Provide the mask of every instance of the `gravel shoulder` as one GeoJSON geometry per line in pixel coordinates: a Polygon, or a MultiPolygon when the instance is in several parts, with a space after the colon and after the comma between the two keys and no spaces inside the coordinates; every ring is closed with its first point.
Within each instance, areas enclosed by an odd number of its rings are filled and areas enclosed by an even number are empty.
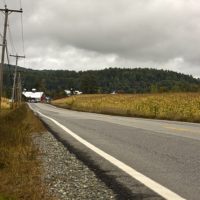
{"type": "Polygon", "coordinates": [[[50,195],[62,200],[74,199],[78,200],[91,199],[117,199],[116,197],[117,195],[111,189],[106,186],[106,184],[97,178],[94,172],[89,169],[86,165],[76,158],[74,154],[70,153],[68,149],[60,142],[49,132],[45,132],[41,135],[34,136],[34,142],[40,150],[41,154],[39,159],[41,160],[43,169],[43,177],[44,183],[48,186],[50,195]]]}

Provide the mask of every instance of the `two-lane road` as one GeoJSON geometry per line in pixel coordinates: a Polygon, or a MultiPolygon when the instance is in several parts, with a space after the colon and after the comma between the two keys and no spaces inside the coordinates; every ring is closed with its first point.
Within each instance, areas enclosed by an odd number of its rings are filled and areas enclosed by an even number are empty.
{"type": "MultiPolygon", "coordinates": [[[[200,125],[191,123],[177,122],[136,118],[122,117],[72,111],[54,107],[50,105],[37,103],[39,104],[29,104],[35,112],[39,112],[41,117],[53,130],[59,134],[61,138],[69,143],[73,143],[74,148],[82,148],[76,138],[72,139],[74,133],[79,137],[104,153],[108,156],[108,160],[114,158],[112,165],[123,168],[139,178],[144,181],[142,183],[155,192],[166,198],[167,195],[173,195],[167,197],[169,199],[179,199],[200,200],[200,125]],[[139,176],[136,172],[143,174],[139,176]],[[71,131],[72,135],[67,133],[71,131]],[[150,182],[147,181],[149,177],[150,182]]],[[[84,153],[89,155],[91,159],[103,168],[108,168],[110,175],[119,176],[115,179],[121,181],[123,178],[125,187],[129,188],[133,194],[138,192],[136,189],[136,184],[131,183],[130,173],[127,177],[119,173],[109,168],[105,159],[100,160],[93,151],[84,145],[84,153]]],[[[143,187],[139,185],[140,194],[146,199],[156,199],[156,196],[146,196],[150,193],[141,188],[143,187]]]]}

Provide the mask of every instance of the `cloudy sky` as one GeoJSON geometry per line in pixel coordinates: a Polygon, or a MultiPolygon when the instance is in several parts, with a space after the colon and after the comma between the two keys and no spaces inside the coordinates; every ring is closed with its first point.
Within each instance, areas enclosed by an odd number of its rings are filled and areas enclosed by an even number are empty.
{"type": "MultiPolygon", "coordinates": [[[[36,69],[61,69],[76,70],[99,69],[110,67],[127,67],[131,68],[140,67],[146,67],[162,69],[167,69],[180,72],[187,74],[191,74],[196,77],[200,77],[200,1],[196,0],[55,0],[22,0],[23,10],[24,10],[23,17],[25,48],[25,53],[27,57],[25,64],[22,60],[19,65],[36,69]]],[[[10,52],[13,53],[23,54],[21,31],[21,23],[20,14],[12,13],[9,17],[9,26],[8,39],[10,52]]],[[[10,9],[20,9],[20,0],[0,0],[0,6],[3,7],[5,1],[10,9]]],[[[2,34],[3,22],[3,15],[0,15],[0,31],[2,34]]]]}

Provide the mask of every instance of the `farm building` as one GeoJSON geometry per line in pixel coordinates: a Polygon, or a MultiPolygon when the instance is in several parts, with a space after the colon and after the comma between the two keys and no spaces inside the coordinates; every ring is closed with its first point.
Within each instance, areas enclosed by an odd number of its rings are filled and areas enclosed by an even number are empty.
{"type": "Polygon", "coordinates": [[[67,96],[75,95],[79,95],[83,93],[81,92],[80,91],[71,89],[72,90],[64,90],[64,92],[65,92],[67,96]]]}
{"type": "Polygon", "coordinates": [[[25,91],[22,93],[26,100],[26,101],[31,102],[44,102],[46,101],[46,97],[44,93],[45,92],[35,92],[37,91],[32,92],[28,91],[25,91]]]}

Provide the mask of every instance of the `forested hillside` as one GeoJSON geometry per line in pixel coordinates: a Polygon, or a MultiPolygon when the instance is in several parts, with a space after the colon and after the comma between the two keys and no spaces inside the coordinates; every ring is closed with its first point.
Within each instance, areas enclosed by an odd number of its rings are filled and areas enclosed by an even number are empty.
{"type": "MultiPolygon", "coordinates": [[[[114,91],[121,93],[147,93],[166,92],[170,91],[179,92],[193,92],[200,91],[200,80],[196,79],[191,76],[178,73],[170,71],[142,68],[128,69],[114,68],[110,68],[102,70],[85,71],[75,72],[77,71],[59,70],[36,70],[21,68],[19,68],[22,77],[23,87],[29,90],[33,88],[44,91],[49,95],[53,97],[63,96],[63,89],[69,89],[80,90],[86,93],[110,93],[114,91]]],[[[11,90],[11,84],[14,68],[13,66],[6,66],[4,72],[4,81],[6,90],[6,95],[8,96],[11,90]]]]}

